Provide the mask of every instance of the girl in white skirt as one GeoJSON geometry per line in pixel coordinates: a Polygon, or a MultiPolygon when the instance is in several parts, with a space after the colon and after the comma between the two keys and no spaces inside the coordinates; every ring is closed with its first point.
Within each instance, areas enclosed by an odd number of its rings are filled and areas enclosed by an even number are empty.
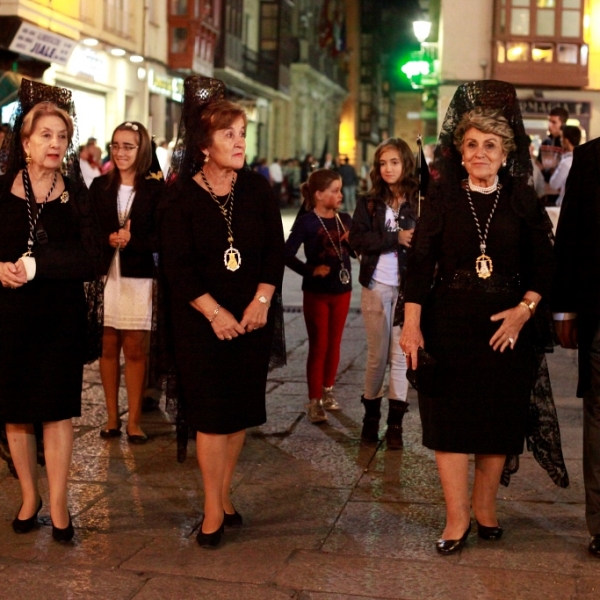
{"type": "Polygon", "coordinates": [[[125,361],[124,375],[128,399],[128,419],[126,431],[130,443],[145,443],[148,439],[140,427],[142,395],[144,387],[146,363],[146,346],[152,320],[152,285],[155,272],[153,253],[156,249],[156,206],[163,187],[162,182],[147,175],[152,162],[151,142],[147,131],[140,122],[126,122],[117,127],[112,135],[111,154],[114,170],[93,181],[90,191],[103,234],[104,248],[103,264],[105,277],[103,351],[100,360],[100,371],[107,407],[107,423],[99,433],[104,439],[121,436],[121,423],[118,410],[118,394],[120,378],[120,354],[122,348],[125,361]]]}

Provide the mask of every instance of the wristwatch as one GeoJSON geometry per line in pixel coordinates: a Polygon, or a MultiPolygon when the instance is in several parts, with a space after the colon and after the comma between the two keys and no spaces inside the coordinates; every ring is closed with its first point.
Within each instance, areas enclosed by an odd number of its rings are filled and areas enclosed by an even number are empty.
{"type": "Polygon", "coordinates": [[[268,307],[269,305],[270,307],[270,301],[263,295],[258,295],[254,297],[260,302],[268,307]]]}

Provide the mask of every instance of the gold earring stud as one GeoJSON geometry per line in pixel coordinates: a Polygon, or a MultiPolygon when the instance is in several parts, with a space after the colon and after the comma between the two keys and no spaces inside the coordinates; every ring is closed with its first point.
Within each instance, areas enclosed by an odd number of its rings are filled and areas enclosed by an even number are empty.
{"type": "Polygon", "coordinates": [[[26,152],[25,161],[28,166],[32,161],[32,159],[28,152],[27,154],[26,152]]]}

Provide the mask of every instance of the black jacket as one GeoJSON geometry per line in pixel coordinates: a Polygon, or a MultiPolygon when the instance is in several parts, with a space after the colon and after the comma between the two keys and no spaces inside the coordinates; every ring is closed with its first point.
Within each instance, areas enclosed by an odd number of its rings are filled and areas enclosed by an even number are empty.
{"type": "MultiPolygon", "coordinates": [[[[155,274],[155,267],[153,253],[157,251],[157,238],[156,215],[157,205],[164,188],[163,183],[153,179],[145,179],[136,191],[131,208],[130,218],[131,222],[131,240],[120,253],[121,273],[122,277],[143,278],[153,278],[155,274]]],[[[116,194],[107,189],[107,174],[93,180],[90,190],[90,201],[96,212],[102,234],[103,252],[101,274],[107,275],[115,250],[108,242],[110,234],[118,231],[120,227],[117,209],[117,201],[116,194]]]]}
{"type": "Polygon", "coordinates": [[[564,199],[561,208],[555,241],[556,273],[551,300],[553,312],[576,312],[578,321],[579,371],[578,396],[582,396],[591,385],[591,371],[589,353],[595,331],[600,323],[600,139],[596,139],[574,149],[572,166],[567,179],[564,199]]]}
{"type": "MultiPolygon", "coordinates": [[[[392,250],[398,250],[399,271],[401,280],[407,264],[407,248],[399,244],[397,232],[387,231],[385,218],[387,205],[382,199],[365,196],[360,196],[354,214],[349,239],[350,246],[360,257],[359,283],[364,287],[369,286],[380,256],[384,252],[392,250]]],[[[406,201],[400,208],[400,229],[413,229],[416,224],[416,214],[406,201]]]]}

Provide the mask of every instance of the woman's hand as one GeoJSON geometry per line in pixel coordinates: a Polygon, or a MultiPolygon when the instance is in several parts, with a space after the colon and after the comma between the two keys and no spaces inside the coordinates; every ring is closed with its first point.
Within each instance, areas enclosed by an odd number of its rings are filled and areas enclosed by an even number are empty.
{"type": "Polygon", "coordinates": [[[0,282],[3,287],[16,289],[27,283],[27,274],[23,262],[19,261],[15,264],[10,262],[0,262],[0,282]]]}
{"type": "Polygon", "coordinates": [[[211,325],[216,336],[221,340],[231,341],[232,339],[244,334],[245,330],[230,312],[222,307],[219,307],[219,310],[217,314],[213,319],[211,325]]]}
{"type": "Polygon", "coordinates": [[[420,327],[417,325],[407,325],[406,322],[402,330],[400,340],[400,345],[406,357],[407,366],[412,369],[416,369],[418,365],[418,348],[420,347],[424,348],[424,339],[420,327]]]}
{"type": "Polygon", "coordinates": [[[528,321],[531,316],[529,309],[525,306],[521,304],[491,316],[491,321],[503,321],[498,329],[491,338],[489,343],[495,351],[498,350],[502,352],[509,347],[513,349],[518,339],[519,334],[524,324],[528,321]]]}
{"type": "Polygon", "coordinates": [[[331,269],[329,266],[325,265],[318,265],[313,271],[313,276],[316,277],[324,277],[328,275],[330,273],[331,269]]]}
{"type": "Polygon", "coordinates": [[[120,247],[120,249],[124,249],[127,245],[131,238],[130,228],[131,224],[131,220],[127,220],[127,221],[124,227],[119,229],[118,232],[112,233],[109,236],[109,245],[115,248],[120,247]]]}
{"type": "Polygon", "coordinates": [[[403,246],[410,247],[411,245],[413,235],[414,231],[414,227],[413,229],[406,229],[398,231],[398,243],[403,246]]]}
{"type": "Polygon", "coordinates": [[[254,330],[265,326],[267,322],[268,310],[269,309],[268,305],[261,302],[255,297],[246,308],[243,313],[243,317],[240,324],[246,332],[250,332],[254,330]]]}

